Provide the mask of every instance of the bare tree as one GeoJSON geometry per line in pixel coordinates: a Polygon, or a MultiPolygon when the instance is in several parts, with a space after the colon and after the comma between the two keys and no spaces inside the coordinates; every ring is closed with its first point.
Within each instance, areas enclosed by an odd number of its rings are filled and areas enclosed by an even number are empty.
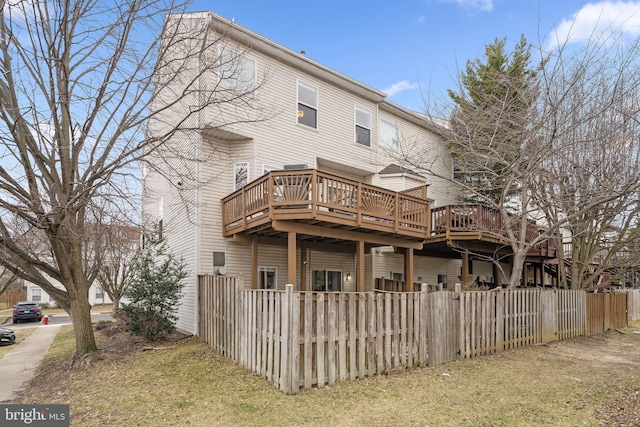
{"type": "Polygon", "coordinates": [[[120,306],[120,302],[129,283],[133,269],[133,262],[140,250],[140,229],[136,227],[121,225],[110,225],[105,227],[108,230],[105,237],[103,257],[103,262],[98,274],[98,280],[102,289],[109,297],[113,304],[114,315],[120,306]]]}
{"type": "MultiPolygon", "coordinates": [[[[506,53],[506,39],[497,40],[486,46],[484,60],[468,61],[466,69],[460,74],[458,90],[449,92],[450,100],[437,112],[429,111],[431,117],[450,112],[448,122],[433,122],[433,127],[449,143],[449,150],[454,160],[455,176],[439,176],[462,189],[462,202],[472,201],[491,208],[500,219],[492,224],[492,228],[483,231],[499,234],[511,251],[512,266],[509,278],[509,287],[517,287],[521,278],[526,256],[530,249],[547,239],[535,224],[534,211],[531,207],[531,177],[536,176],[545,150],[541,147],[537,132],[537,116],[536,103],[539,89],[536,69],[530,65],[530,46],[523,37],[511,53],[506,53]]],[[[415,168],[432,174],[437,172],[422,147],[415,146],[404,152],[404,161],[409,163],[415,168]]],[[[501,257],[496,254],[489,257],[478,254],[482,258],[493,262],[501,269],[501,257]]]]}
{"type": "Polygon", "coordinates": [[[3,17],[0,26],[0,242],[0,264],[16,276],[42,287],[71,315],[76,336],[76,355],[81,356],[97,349],[91,325],[88,289],[98,276],[103,260],[99,245],[89,244],[100,240],[100,224],[108,224],[111,213],[128,204],[138,205],[140,189],[138,168],[140,160],[151,153],[161,152],[166,141],[185,128],[197,129],[193,118],[209,106],[233,110],[242,103],[242,115],[227,115],[228,123],[213,123],[211,127],[221,129],[230,122],[248,122],[262,119],[262,112],[253,93],[260,88],[261,78],[256,85],[241,87],[219,84],[206,92],[201,91],[202,78],[234,81],[242,77],[234,65],[237,57],[208,47],[220,44],[224,36],[224,28],[214,37],[206,19],[193,20],[182,14],[186,5],[169,1],[135,1],[131,0],[56,2],[25,1],[0,4],[3,17]],[[145,132],[147,122],[152,119],[166,124],[150,135],[145,132]],[[161,97],[164,108],[150,108],[153,101],[161,97]],[[218,52],[216,57],[203,58],[205,52],[218,52]],[[174,108],[178,105],[191,105],[187,108],[174,108]]]}
{"type": "Polygon", "coordinates": [[[595,288],[609,283],[598,279],[605,273],[625,268],[637,261],[637,256],[628,250],[636,237],[638,214],[640,210],[638,196],[640,189],[640,111],[640,75],[638,71],[640,56],[640,45],[637,40],[627,41],[618,34],[604,39],[595,37],[577,50],[572,49],[573,45],[565,44],[549,54],[541,73],[543,87],[540,102],[542,125],[540,135],[549,148],[549,155],[543,159],[543,170],[539,173],[534,193],[535,203],[544,213],[547,222],[564,230],[570,241],[566,255],[563,244],[558,245],[562,258],[571,256],[570,273],[561,275],[564,279],[571,277],[571,288],[595,288]]]}
{"type": "MultiPolygon", "coordinates": [[[[427,112],[433,116],[449,115],[448,124],[434,122],[434,126],[449,143],[459,174],[451,183],[462,188],[466,196],[499,210],[504,228],[500,232],[511,248],[514,262],[509,286],[517,285],[522,270],[520,266],[530,249],[547,239],[556,239],[560,260],[570,255],[572,260],[567,275],[564,271],[564,263],[559,262],[560,277],[571,277],[572,288],[591,288],[603,285],[602,273],[630,269],[639,258],[629,250],[637,237],[638,201],[640,178],[639,90],[640,78],[638,71],[640,47],[637,40],[601,39],[594,35],[592,39],[576,48],[569,41],[549,52],[540,49],[535,81],[525,86],[504,72],[493,77],[488,91],[482,92],[483,102],[478,102],[465,80],[467,74],[462,73],[459,89],[453,101],[427,112]],[[562,234],[571,242],[570,253],[563,253],[562,234]],[[522,110],[522,100],[532,108],[522,110]]],[[[434,171],[415,148],[404,156],[405,161],[427,172],[434,171]]]]}

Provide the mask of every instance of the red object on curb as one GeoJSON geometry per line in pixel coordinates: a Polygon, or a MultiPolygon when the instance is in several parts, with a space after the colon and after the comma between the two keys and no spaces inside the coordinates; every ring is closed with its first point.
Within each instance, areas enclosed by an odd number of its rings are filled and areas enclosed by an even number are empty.
{"type": "Polygon", "coordinates": [[[43,323],[44,325],[48,325],[49,319],[47,315],[45,315],[43,319],[43,323]]]}

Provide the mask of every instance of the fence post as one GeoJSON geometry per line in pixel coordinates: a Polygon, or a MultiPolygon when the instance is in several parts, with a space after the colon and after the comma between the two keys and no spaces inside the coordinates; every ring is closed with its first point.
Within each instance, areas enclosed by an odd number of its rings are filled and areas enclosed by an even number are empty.
{"type": "Polygon", "coordinates": [[[420,335],[419,358],[419,366],[423,367],[427,366],[428,346],[429,345],[427,333],[427,320],[428,316],[427,299],[427,293],[428,285],[424,282],[421,286],[420,301],[419,331],[420,335]]]}
{"type": "Polygon", "coordinates": [[[549,343],[558,339],[558,290],[552,290],[550,291],[542,291],[541,296],[541,343],[549,343]]]}
{"type": "Polygon", "coordinates": [[[291,377],[290,360],[289,360],[291,344],[290,343],[290,333],[291,329],[290,314],[292,303],[293,284],[287,284],[285,288],[285,292],[282,296],[281,313],[281,338],[280,345],[281,349],[280,354],[280,390],[285,393],[290,394],[291,386],[291,377]]]}
{"type": "Polygon", "coordinates": [[[457,282],[454,286],[454,291],[456,294],[458,302],[458,348],[457,355],[458,353],[458,359],[460,360],[465,358],[465,304],[465,296],[462,292],[461,284],[457,282]]]}

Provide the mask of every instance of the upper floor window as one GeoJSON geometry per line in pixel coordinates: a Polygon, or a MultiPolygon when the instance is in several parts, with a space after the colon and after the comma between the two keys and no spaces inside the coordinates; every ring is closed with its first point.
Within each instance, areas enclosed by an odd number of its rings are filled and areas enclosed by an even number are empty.
{"type": "Polygon", "coordinates": [[[297,117],[298,123],[314,128],[317,128],[318,92],[316,87],[310,85],[300,81],[298,81],[297,92],[298,90],[297,98],[298,102],[297,107],[297,117]]]}
{"type": "Polygon", "coordinates": [[[398,128],[395,124],[388,122],[384,120],[380,120],[379,133],[379,144],[384,148],[394,151],[398,151],[399,147],[398,128]]]}
{"type": "Polygon", "coordinates": [[[221,85],[227,88],[235,90],[239,92],[250,92],[254,90],[256,86],[256,61],[248,57],[229,48],[225,47],[221,50],[219,61],[220,59],[219,76],[221,85]]]}
{"type": "Polygon", "coordinates": [[[370,146],[371,122],[371,114],[370,110],[355,106],[355,123],[356,143],[366,146],[370,146]]]}

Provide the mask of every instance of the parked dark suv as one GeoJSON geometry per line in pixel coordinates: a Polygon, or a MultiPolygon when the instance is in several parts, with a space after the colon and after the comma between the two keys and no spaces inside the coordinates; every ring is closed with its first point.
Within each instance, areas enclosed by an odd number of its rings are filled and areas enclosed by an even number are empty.
{"type": "Polygon", "coordinates": [[[13,312],[13,323],[16,323],[21,320],[29,320],[42,321],[42,313],[41,308],[37,302],[25,301],[23,302],[18,302],[15,306],[13,312]]]}

